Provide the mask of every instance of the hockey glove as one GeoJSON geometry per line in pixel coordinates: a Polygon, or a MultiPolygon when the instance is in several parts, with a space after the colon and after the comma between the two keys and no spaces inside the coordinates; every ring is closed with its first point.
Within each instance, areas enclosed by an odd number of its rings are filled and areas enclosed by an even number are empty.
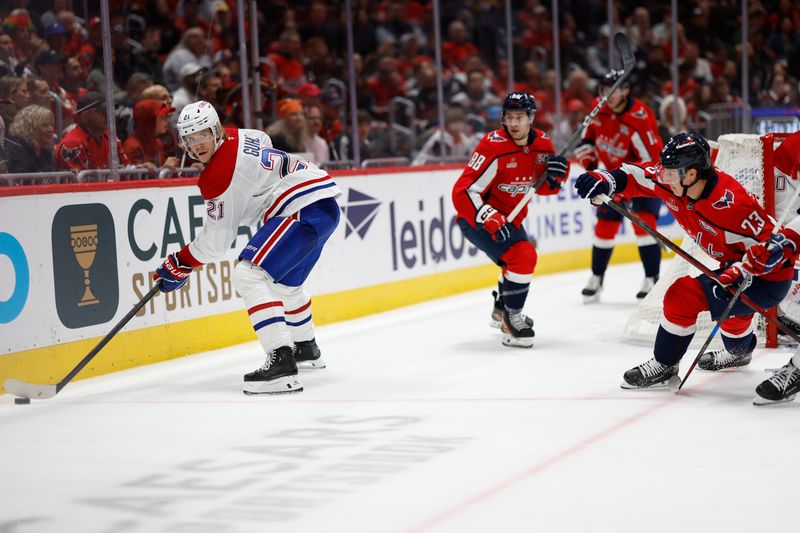
{"type": "Polygon", "coordinates": [[[575,156],[579,163],[587,170],[594,170],[597,166],[597,154],[594,144],[584,143],[575,148],[574,151],[575,156]]]}
{"type": "Polygon", "coordinates": [[[736,284],[741,287],[744,284],[743,290],[747,288],[752,282],[752,273],[739,261],[728,266],[719,276],[719,281],[726,287],[732,284],[736,284]]]}
{"type": "Polygon", "coordinates": [[[609,196],[613,195],[615,188],[613,178],[609,172],[600,170],[602,171],[592,171],[582,174],[576,179],[575,186],[577,192],[583,198],[593,199],[600,194],[604,194],[609,196]]]}
{"type": "Polygon", "coordinates": [[[751,271],[756,275],[761,275],[769,273],[785,261],[790,259],[796,254],[796,248],[794,242],[779,232],[773,236],[768,246],[766,243],[757,243],[746,250],[746,261],[751,271]]]}
{"type": "Polygon", "coordinates": [[[488,204],[484,204],[477,213],[475,221],[478,225],[482,225],[483,229],[492,235],[492,238],[498,242],[503,242],[509,237],[514,228],[507,220],[505,216],[488,204]]]}
{"type": "Polygon", "coordinates": [[[166,257],[162,265],[157,268],[153,277],[154,280],[162,279],[161,292],[167,293],[180,288],[188,281],[188,278],[192,271],[192,268],[184,266],[180,264],[176,253],[172,253],[166,257]]]}
{"type": "Polygon", "coordinates": [[[558,155],[549,155],[546,162],[547,170],[547,182],[550,187],[554,189],[559,189],[567,177],[568,167],[567,159],[558,155]]]}

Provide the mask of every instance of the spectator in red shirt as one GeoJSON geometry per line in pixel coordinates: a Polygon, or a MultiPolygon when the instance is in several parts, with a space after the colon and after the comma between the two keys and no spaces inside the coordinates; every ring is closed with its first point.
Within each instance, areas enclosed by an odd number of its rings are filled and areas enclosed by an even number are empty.
{"type": "Polygon", "coordinates": [[[136,102],[133,109],[134,127],[134,133],[125,141],[124,148],[125,152],[132,164],[140,164],[151,163],[156,167],[166,167],[175,168],[180,164],[179,159],[174,156],[167,157],[162,143],[159,137],[166,133],[169,127],[169,115],[175,111],[175,107],[169,107],[165,102],[155,99],[143,99],[136,102]]]}
{"type": "Polygon", "coordinates": [[[264,75],[268,77],[280,86],[284,86],[284,90],[293,88],[305,82],[305,73],[302,58],[302,49],[299,33],[293,30],[286,30],[280,34],[279,42],[277,46],[277,50],[267,55],[269,59],[275,66],[276,72],[271,72],[271,65],[265,65],[264,75]]]}
{"type": "MultiPolygon", "coordinates": [[[[105,97],[101,93],[90,91],[79,98],[77,111],[78,123],[62,140],[55,149],[56,164],[59,169],[79,171],[89,169],[95,169],[108,168],[109,160],[109,144],[105,97]]],[[[121,144],[117,141],[118,158],[121,165],[128,165],[128,160],[121,144]]]]}
{"type": "Polygon", "coordinates": [[[480,52],[470,41],[466,26],[460,20],[454,20],[450,25],[448,30],[449,40],[445,41],[442,46],[442,55],[445,67],[455,70],[460,70],[465,60],[472,55],[476,55],[480,52]]]}
{"type": "Polygon", "coordinates": [[[397,69],[396,60],[390,56],[384,56],[379,61],[377,67],[377,73],[367,80],[367,88],[373,99],[373,115],[385,117],[388,113],[389,106],[392,98],[403,95],[404,82],[397,69]]]}
{"type": "Polygon", "coordinates": [[[322,93],[320,99],[321,108],[323,116],[323,123],[318,134],[330,145],[342,131],[341,115],[343,102],[340,95],[334,90],[329,89],[322,93]]]}

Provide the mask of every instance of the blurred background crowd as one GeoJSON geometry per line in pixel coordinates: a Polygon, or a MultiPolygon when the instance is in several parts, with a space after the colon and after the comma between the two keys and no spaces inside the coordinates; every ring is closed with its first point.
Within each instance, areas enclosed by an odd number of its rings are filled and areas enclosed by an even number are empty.
{"type": "MultiPolygon", "coordinates": [[[[554,62],[552,4],[543,0],[512,1],[512,55],[508,57],[503,0],[441,0],[441,80],[446,108],[441,115],[437,106],[437,71],[434,53],[433,2],[429,0],[352,0],[356,120],[362,162],[417,164],[464,160],[484,132],[500,127],[500,102],[509,89],[508,68],[514,69],[513,89],[531,92],[537,100],[536,126],[551,134],[558,149],[595,104],[597,80],[609,69],[609,39],[613,29],[624,31],[634,45],[637,63],[631,92],[657,112],[663,137],[688,128],[704,129],[714,106],[746,103],[755,108],[797,108],[800,64],[800,0],[748,1],[749,46],[742,50],[741,0],[679,1],[679,24],[673,29],[669,0],[616,1],[610,11],[606,0],[559,1],[560,80],[554,62]],[[671,67],[673,32],[677,32],[679,99],[674,99],[671,67]],[[749,87],[742,91],[742,53],[749,58],[749,87]],[[674,123],[673,105],[678,105],[678,124],[674,123]]],[[[120,165],[147,177],[170,176],[169,169],[192,166],[183,156],[175,131],[178,112],[187,104],[200,99],[212,102],[226,126],[244,127],[236,0],[109,0],[113,94],[107,94],[98,0],[3,0],[0,15],[0,174],[107,168],[109,147],[106,102],[112,100],[120,165]]],[[[260,0],[256,3],[260,61],[251,74],[261,78],[262,111],[255,117],[278,149],[305,154],[311,161],[330,168],[346,168],[353,161],[353,127],[349,109],[347,37],[343,1],[260,0]]],[[[3,185],[37,183],[43,181],[1,179],[3,185]]]]}

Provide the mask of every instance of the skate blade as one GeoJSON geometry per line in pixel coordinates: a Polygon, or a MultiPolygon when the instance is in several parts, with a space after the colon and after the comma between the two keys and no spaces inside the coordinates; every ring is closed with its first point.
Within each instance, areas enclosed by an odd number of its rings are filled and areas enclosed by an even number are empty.
{"type": "Polygon", "coordinates": [[[793,401],[797,395],[795,394],[784,399],[773,401],[774,400],[769,400],[758,395],[757,394],[753,400],[753,405],[758,406],[762,406],[779,404],[788,403],[793,401]]]}
{"type": "Polygon", "coordinates": [[[644,387],[632,385],[624,381],[620,385],[621,388],[625,390],[666,390],[670,388],[668,381],[663,382],[649,386],[644,387]]]}
{"type": "Polygon", "coordinates": [[[583,295],[583,303],[586,304],[591,304],[599,302],[600,297],[599,292],[593,295],[583,295]]]}
{"type": "Polygon", "coordinates": [[[243,388],[243,392],[248,395],[265,394],[284,394],[288,393],[301,392],[303,388],[302,384],[296,376],[288,376],[264,382],[244,382],[243,388]]]}
{"type": "Polygon", "coordinates": [[[322,357],[314,360],[296,361],[298,369],[306,369],[304,370],[313,369],[323,369],[327,367],[326,363],[322,357]]]}
{"type": "Polygon", "coordinates": [[[534,341],[534,337],[526,338],[517,338],[507,334],[503,334],[502,344],[509,347],[532,348],[534,341]]]}

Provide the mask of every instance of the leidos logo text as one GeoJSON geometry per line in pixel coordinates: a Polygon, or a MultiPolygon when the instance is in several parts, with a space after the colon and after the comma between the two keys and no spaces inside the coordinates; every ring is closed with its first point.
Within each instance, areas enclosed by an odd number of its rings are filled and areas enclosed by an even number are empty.
{"type": "Polygon", "coordinates": [[[418,265],[426,265],[429,261],[436,263],[450,259],[457,260],[465,254],[473,258],[478,252],[477,248],[465,239],[453,216],[445,218],[444,198],[440,196],[438,202],[438,212],[430,216],[425,215],[425,202],[420,200],[418,204],[419,218],[403,221],[397,217],[394,201],[389,204],[392,254],[392,270],[398,270],[401,264],[406,268],[411,269],[418,265]]]}

